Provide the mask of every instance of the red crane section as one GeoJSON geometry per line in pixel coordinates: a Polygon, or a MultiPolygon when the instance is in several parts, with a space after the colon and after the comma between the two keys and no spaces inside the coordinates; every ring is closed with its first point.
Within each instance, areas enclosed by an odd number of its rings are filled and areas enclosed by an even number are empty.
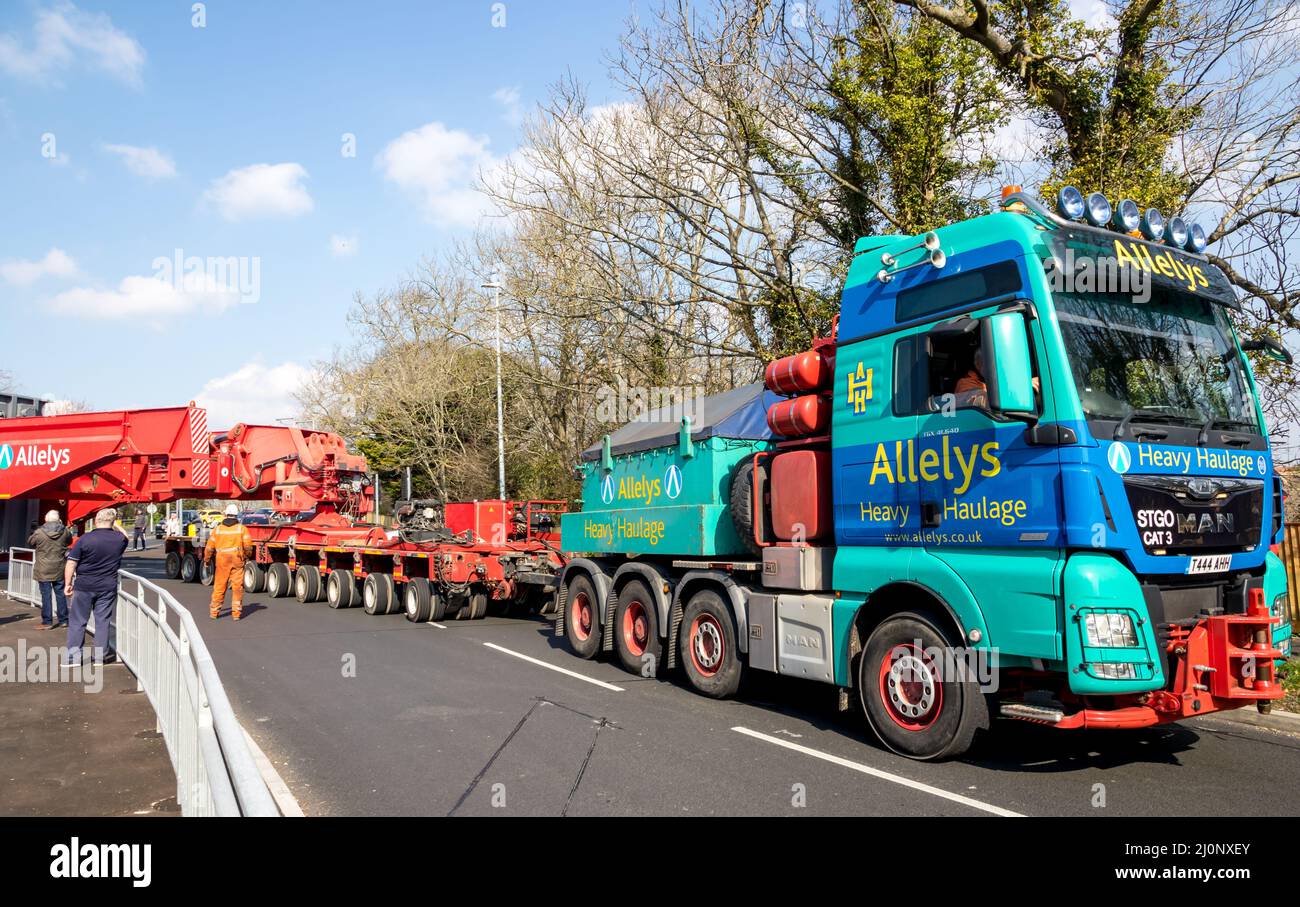
{"type": "Polygon", "coordinates": [[[209,433],[205,409],[191,404],[185,407],[75,414],[0,420],[0,500],[26,498],[66,501],[69,522],[79,520],[104,507],[126,503],[167,502],[178,498],[269,499],[277,512],[294,513],[315,508],[325,523],[340,510],[359,517],[370,510],[365,458],[348,452],[341,438],[331,433],[290,427],[238,425],[226,432],[209,433]]]}

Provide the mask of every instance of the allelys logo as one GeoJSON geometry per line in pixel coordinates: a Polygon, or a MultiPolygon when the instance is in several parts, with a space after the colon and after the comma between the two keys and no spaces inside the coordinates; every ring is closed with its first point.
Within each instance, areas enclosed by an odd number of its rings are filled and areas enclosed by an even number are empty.
{"type": "Polygon", "coordinates": [[[7,469],[12,466],[29,467],[47,467],[52,473],[71,462],[71,453],[69,448],[56,448],[51,445],[26,445],[15,448],[8,444],[1,444],[0,449],[0,469],[7,469]]]}

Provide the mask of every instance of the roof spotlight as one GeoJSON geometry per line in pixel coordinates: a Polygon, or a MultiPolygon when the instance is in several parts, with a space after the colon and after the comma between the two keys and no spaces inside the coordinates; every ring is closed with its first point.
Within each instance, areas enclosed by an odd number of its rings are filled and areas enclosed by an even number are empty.
{"type": "Polygon", "coordinates": [[[1057,204],[1058,210],[1063,217],[1072,220],[1078,220],[1083,217],[1085,209],[1085,203],[1082,193],[1075,186],[1065,186],[1058,191],[1057,204]]]}
{"type": "Polygon", "coordinates": [[[1165,237],[1165,242],[1178,248],[1185,248],[1188,238],[1188,229],[1184,220],[1180,216],[1175,216],[1170,218],[1166,226],[1165,237]]]}
{"type": "Polygon", "coordinates": [[[1113,222],[1115,227],[1127,233],[1131,233],[1139,228],[1141,221],[1141,213],[1136,202],[1130,199],[1122,199],[1117,206],[1113,222]]]}
{"type": "Polygon", "coordinates": [[[1207,245],[1207,237],[1204,229],[1200,224],[1196,223],[1191,225],[1187,242],[1185,248],[1190,251],[1197,253],[1203,253],[1207,245]]]}
{"type": "Polygon", "coordinates": [[[1142,233],[1148,240],[1159,241],[1163,236],[1165,229],[1165,223],[1163,215],[1156,208],[1149,208],[1142,217],[1141,226],[1142,233]]]}
{"type": "Polygon", "coordinates": [[[1112,211],[1110,203],[1103,194],[1098,192],[1089,194],[1086,200],[1086,218],[1091,225],[1098,227],[1104,226],[1110,222],[1112,217],[1112,211]]]}

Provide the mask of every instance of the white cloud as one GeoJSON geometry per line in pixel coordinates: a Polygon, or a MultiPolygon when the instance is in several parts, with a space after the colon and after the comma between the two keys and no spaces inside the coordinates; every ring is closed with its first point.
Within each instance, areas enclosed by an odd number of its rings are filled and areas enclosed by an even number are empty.
{"type": "Polygon", "coordinates": [[[107,14],[83,12],[70,2],[60,2],[37,12],[30,36],[26,38],[10,32],[0,33],[0,69],[12,75],[38,81],[50,80],[59,72],[79,63],[89,70],[105,73],[130,85],[138,86],[145,59],[144,50],[134,38],[115,27],[107,14]]]}
{"type": "Polygon", "coordinates": [[[71,256],[57,248],[51,248],[42,259],[33,261],[29,260],[14,260],[0,263],[0,274],[8,283],[23,286],[28,285],[43,277],[71,277],[77,273],[77,265],[71,256]]]}
{"type": "Polygon", "coordinates": [[[519,88],[515,85],[498,88],[491,97],[503,108],[503,120],[512,125],[519,125],[523,119],[523,107],[519,88]]]}
{"type": "Polygon", "coordinates": [[[83,317],[113,320],[136,318],[157,319],[198,312],[217,313],[241,302],[241,293],[237,286],[220,283],[211,276],[200,272],[184,274],[179,282],[144,276],[129,276],[123,279],[115,289],[80,287],[62,292],[51,299],[50,305],[56,312],[83,317]]]}
{"type": "Polygon", "coordinates": [[[313,210],[314,202],[302,182],[309,176],[306,169],[298,163],[265,164],[261,163],[234,170],[214,181],[204,195],[205,199],[215,204],[222,216],[232,221],[253,217],[292,217],[308,213],[313,210]]]}
{"type": "Polygon", "coordinates": [[[1068,0],[1068,4],[1071,14],[1090,28],[1113,29],[1117,24],[1108,7],[1106,0],[1068,0]]]}
{"type": "Polygon", "coordinates": [[[247,424],[277,424],[277,420],[296,418],[300,408],[294,395],[314,379],[312,370],[293,361],[271,366],[258,362],[249,362],[233,372],[208,380],[194,398],[196,403],[207,408],[209,425],[214,429],[227,429],[240,422],[247,424]]]}
{"type": "Polygon", "coordinates": [[[381,169],[385,177],[419,199],[428,219],[446,227],[473,226],[489,207],[487,199],[473,187],[479,173],[495,168],[500,162],[488,150],[489,139],[485,136],[473,136],[462,130],[450,129],[439,122],[433,122],[407,132],[388,144],[376,157],[376,166],[381,169]]]}
{"type": "Polygon", "coordinates": [[[144,147],[121,144],[104,144],[103,149],[120,157],[127,168],[138,176],[153,180],[173,178],[176,173],[175,164],[171,158],[154,147],[144,147]]]}
{"type": "Polygon", "coordinates": [[[337,258],[350,257],[356,254],[358,247],[358,238],[356,233],[349,235],[331,234],[329,241],[330,251],[332,256],[337,258]]]}

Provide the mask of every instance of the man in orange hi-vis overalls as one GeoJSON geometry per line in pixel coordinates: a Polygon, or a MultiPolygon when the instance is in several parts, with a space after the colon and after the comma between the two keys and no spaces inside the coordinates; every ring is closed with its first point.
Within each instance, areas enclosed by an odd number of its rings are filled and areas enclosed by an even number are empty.
{"type": "Polygon", "coordinates": [[[243,591],[243,573],[246,560],[253,554],[252,539],[246,527],[239,522],[237,505],[231,504],[226,507],[224,520],[212,529],[205,548],[205,563],[216,557],[216,569],[210,606],[210,617],[217,620],[228,586],[231,592],[233,620],[241,620],[243,591]]]}

